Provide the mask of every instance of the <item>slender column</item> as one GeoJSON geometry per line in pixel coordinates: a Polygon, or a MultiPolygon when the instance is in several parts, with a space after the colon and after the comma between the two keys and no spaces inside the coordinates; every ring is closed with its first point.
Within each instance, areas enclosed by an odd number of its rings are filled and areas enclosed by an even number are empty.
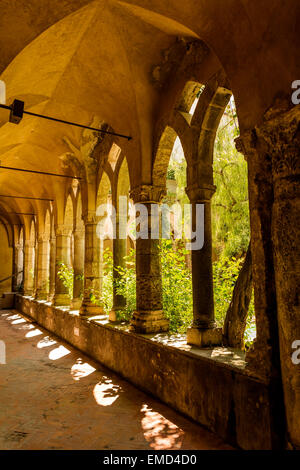
{"type": "Polygon", "coordinates": [[[100,246],[100,241],[97,235],[97,229],[96,216],[94,212],[90,212],[84,217],[85,231],[84,267],[84,291],[82,304],[80,310],[80,314],[85,316],[100,315],[104,313],[102,305],[95,304],[92,300],[93,296],[100,303],[101,299],[100,284],[100,256],[99,252],[100,246]]]}
{"type": "Polygon", "coordinates": [[[131,193],[131,197],[135,204],[139,203],[144,205],[147,209],[148,213],[148,220],[146,221],[148,226],[148,235],[147,239],[138,238],[136,241],[136,310],[133,315],[131,323],[131,329],[138,333],[157,333],[169,330],[169,322],[165,317],[163,312],[162,297],[162,286],[160,256],[160,239],[151,239],[151,216],[152,204],[159,204],[165,194],[165,189],[148,185],[144,185],[134,189],[131,193]]]}
{"type": "Polygon", "coordinates": [[[28,296],[32,296],[33,295],[34,287],[34,248],[35,244],[34,242],[30,240],[26,240],[24,246],[24,295],[28,296]]]}
{"type": "MultiPolygon", "coordinates": [[[[111,311],[109,314],[109,321],[117,321],[118,317],[118,311],[123,309],[126,305],[126,298],[122,295],[117,294],[116,285],[120,277],[118,270],[115,268],[121,267],[125,267],[125,258],[127,251],[127,240],[125,239],[114,238],[113,241],[113,306],[111,311]]],[[[117,222],[116,227],[116,238],[119,234],[119,225],[117,222]]]]}
{"type": "Polygon", "coordinates": [[[12,280],[13,291],[16,292],[20,287],[22,276],[22,275],[18,273],[22,270],[22,266],[20,265],[20,261],[23,248],[22,244],[18,243],[14,245],[14,251],[13,268],[13,272],[14,276],[12,280]]]}
{"type": "Polygon", "coordinates": [[[37,272],[36,274],[37,278],[37,282],[35,295],[35,299],[40,300],[46,300],[48,296],[48,279],[49,269],[48,262],[49,240],[48,238],[43,235],[38,238],[37,251],[37,272]]]}
{"type": "Polygon", "coordinates": [[[49,289],[48,302],[52,302],[54,297],[55,291],[55,275],[56,255],[56,238],[57,237],[53,236],[50,239],[50,245],[49,266],[49,289]]]}
{"type": "Polygon", "coordinates": [[[38,243],[36,240],[35,245],[35,249],[34,254],[35,252],[34,263],[34,284],[33,295],[35,298],[37,287],[37,275],[38,257],[38,243]]]}
{"type": "Polygon", "coordinates": [[[300,324],[300,204],[300,106],[296,106],[292,110],[269,121],[256,130],[259,141],[271,159],[274,195],[274,200],[271,225],[274,259],[280,356],[281,368],[287,426],[287,437],[291,446],[300,448],[300,373],[299,356],[300,324]]]}
{"type": "Polygon", "coordinates": [[[55,276],[55,292],[52,303],[56,306],[66,306],[70,305],[71,298],[68,289],[63,282],[59,277],[58,273],[60,269],[59,263],[63,263],[68,267],[70,263],[70,229],[65,227],[61,226],[56,228],[56,253],[55,276]]]}
{"type": "Polygon", "coordinates": [[[84,252],[85,234],[84,229],[80,230],[74,230],[74,271],[73,294],[73,298],[71,304],[71,309],[77,310],[81,307],[83,292],[84,283],[83,279],[84,269],[84,252]]]}
{"type": "Polygon", "coordinates": [[[192,249],[192,273],[193,295],[193,322],[192,327],[188,329],[187,336],[187,343],[203,347],[222,344],[222,329],[216,326],[214,310],[213,276],[212,259],[212,241],[211,218],[211,199],[216,189],[214,185],[203,185],[202,187],[192,186],[188,187],[186,191],[192,204],[192,225],[193,233],[198,228],[204,229],[204,246],[200,249],[192,249]],[[201,221],[196,220],[196,207],[198,203],[204,205],[204,227],[202,227],[201,221]]]}

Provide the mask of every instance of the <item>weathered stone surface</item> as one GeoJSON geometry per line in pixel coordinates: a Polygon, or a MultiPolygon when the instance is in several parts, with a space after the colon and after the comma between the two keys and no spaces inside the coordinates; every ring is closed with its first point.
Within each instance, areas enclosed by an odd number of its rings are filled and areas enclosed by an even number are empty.
{"type": "MultiPolygon", "coordinates": [[[[274,437],[271,425],[270,404],[273,391],[269,387],[269,382],[246,372],[244,361],[238,360],[239,365],[231,365],[227,359],[214,358],[214,350],[202,350],[193,347],[188,351],[154,341],[151,336],[142,336],[125,331],[121,328],[113,327],[108,323],[102,324],[45,304],[17,296],[17,309],[35,319],[38,323],[90,356],[124,377],[143,390],[147,391],[175,409],[190,417],[216,433],[224,439],[245,449],[271,449],[274,437]],[[79,331],[79,336],[74,334],[74,327],[79,331]]],[[[229,349],[225,357],[231,354],[229,349]]]]}
{"type": "Polygon", "coordinates": [[[187,343],[193,345],[197,346],[201,348],[214,346],[222,344],[222,328],[215,328],[217,327],[206,329],[202,328],[190,327],[187,332],[187,343]]]}

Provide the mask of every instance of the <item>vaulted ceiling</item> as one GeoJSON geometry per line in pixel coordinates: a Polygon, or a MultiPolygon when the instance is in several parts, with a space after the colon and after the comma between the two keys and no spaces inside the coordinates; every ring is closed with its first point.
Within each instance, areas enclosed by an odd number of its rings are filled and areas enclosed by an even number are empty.
{"type": "MultiPolygon", "coordinates": [[[[188,42],[204,42],[209,49],[217,68],[224,69],[236,100],[242,130],[253,127],[262,120],[265,112],[277,103],[287,106],[292,81],[300,77],[299,45],[300,1],[248,0],[143,0],[0,0],[0,78],[6,82],[8,104],[15,98],[24,100],[27,110],[94,126],[106,123],[115,131],[134,137],[131,142],[122,144],[135,175],[145,181],[151,165],[155,125],[164,107],[168,93],[185,56],[189,54],[188,42]]],[[[7,122],[8,111],[0,111],[0,157],[2,165],[63,172],[62,157],[82,145],[82,131],[76,128],[27,116],[17,126],[7,122]]],[[[59,179],[25,175],[0,169],[0,194],[54,197],[63,196],[64,188],[59,179]]],[[[37,211],[41,202],[0,199],[0,212],[37,211]]],[[[207,73],[203,64],[203,76],[207,73]]]]}

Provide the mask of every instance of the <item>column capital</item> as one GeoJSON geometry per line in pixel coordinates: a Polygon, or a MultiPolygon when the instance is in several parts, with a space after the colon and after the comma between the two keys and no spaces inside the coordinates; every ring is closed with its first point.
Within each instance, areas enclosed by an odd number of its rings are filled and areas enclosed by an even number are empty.
{"type": "Polygon", "coordinates": [[[88,211],[83,214],[82,215],[82,219],[84,223],[84,225],[95,224],[97,223],[97,218],[96,211],[92,210],[94,211],[88,211]]]}
{"type": "Polygon", "coordinates": [[[135,204],[138,203],[144,203],[148,204],[153,203],[160,203],[166,195],[166,189],[165,187],[149,185],[141,185],[131,190],[130,196],[133,200],[135,204]]]}
{"type": "Polygon", "coordinates": [[[60,225],[55,227],[55,233],[56,237],[59,236],[70,236],[71,234],[70,227],[64,226],[65,225],[60,225]]]}
{"type": "Polygon", "coordinates": [[[34,248],[35,246],[35,241],[29,240],[25,240],[24,246],[27,248],[34,248]]]}
{"type": "Polygon", "coordinates": [[[73,234],[74,238],[79,239],[84,239],[85,237],[85,232],[84,225],[82,228],[78,229],[78,228],[73,231],[73,234]]]}
{"type": "Polygon", "coordinates": [[[210,201],[216,190],[216,186],[212,185],[200,185],[202,186],[194,185],[190,185],[192,186],[188,186],[185,190],[191,202],[198,203],[210,202],[210,201]]]}
{"type": "Polygon", "coordinates": [[[37,241],[38,243],[42,243],[50,241],[49,240],[49,236],[46,234],[42,234],[38,236],[37,241]]]}

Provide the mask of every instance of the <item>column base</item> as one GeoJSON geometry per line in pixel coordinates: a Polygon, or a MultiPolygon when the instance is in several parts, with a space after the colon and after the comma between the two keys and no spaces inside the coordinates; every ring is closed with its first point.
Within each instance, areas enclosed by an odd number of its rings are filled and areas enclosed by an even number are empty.
{"type": "Polygon", "coordinates": [[[35,300],[44,300],[46,301],[48,297],[48,293],[46,292],[36,292],[35,297],[34,295],[35,300]]]}
{"type": "Polygon", "coordinates": [[[114,323],[118,322],[117,313],[117,309],[112,309],[109,313],[109,321],[114,323]]]}
{"type": "Polygon", "coordinates": [[[33,297],[33,290],[25,290],[23,294],[24,296],[33,297]]]}
{"type": "Polygon", "coordinates": [[[105,313],[102,306],[100,306],[90,303],[92,304],[83,303],[80,308],[80,312],[79,310],[80,315],[85,316],[95,316],[104,315],[105,313]]]}
{"type": "Polygon", "coordinates": [[[208,328],[204,329],[200,328],[192,327],[187,330],[187,342],[189,345],[193,345],[197,346],[201,348],[214,346],[218,346],[222,345],[222,328],[208,328]]]}
{"type": "Polygon", "coordinates": [[[70,300],[71,300],[68,294],[55,294],[52,301],[52,305],[55,306],[70,306],[70,300]]]}
{"type": "Polygon", "coordinates": [[[80,309],[82,305],[82,299],[78,298],[74,298],[71,300],[70,309],[73,310],[80,310],[80,309]]]}
{"type": "Polygon", "coordinates": [[[163,332],[167,332],[169,329],[169,320],[165,318],[162,309],[157,311],[139,311],[134,312],[133,317],[131,321],[130,327],[130,331],[142,334],[150,334],[163,332]]]}

